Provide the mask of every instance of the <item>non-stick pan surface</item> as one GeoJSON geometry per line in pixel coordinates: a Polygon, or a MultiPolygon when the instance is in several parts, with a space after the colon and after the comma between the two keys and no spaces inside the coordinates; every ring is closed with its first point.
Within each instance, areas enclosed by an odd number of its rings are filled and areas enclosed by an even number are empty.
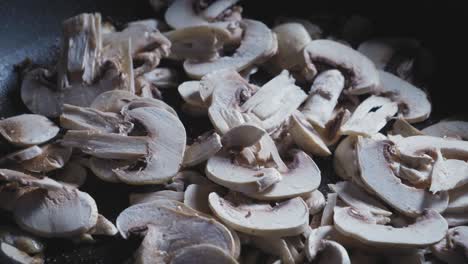
{"type": "MultiPolygon", "coordinates": [[[[345,18],[353,14],[359,14],[374,20],[376,36],[404,36],[413,37],[422,41],[423,45],[433,52],[436,58],[437,71],[427,82],[434,109],[432,117],[426,124],[447,117],[464,117],[467,112],[466,79],[468,75],[464,64],[468,48],[461,43],[465,33],[462,14],[464,9],[452,6],[448,8],[444,3],[431,4],[426,1],[409,5],[408,1],[375,1],[371,4],[357,1],[294,1],[251,1],[242,1],[245,16],[271,23],[277,16],[293,16],[308,18],[319,14],[325,17],[331,15],[345,18]]],[[[104,18],[121,25],[131,20],[156,17],[146,0],[131,1],[124,0],[0,0],[0,117],[6,117],[26,111],[19,98],[19,79],[14,67],[28,56],[36,64],[51,64],[57,59],[62,20],[83,12],[100,12],[104,18]]],[[[95,244],[76,245],[66,240],[55,239],[47,240],[46,263],[107,263],[112,264],[121,263],[129,257],[138,246],[139,240],[125,241],[119,238],[98,237],[95,244]]],[[[90,176],[83,189],[96,199],[100,212],[113,221],[121,211],[128,206],[128,193],[136,189],[123,185],[105,183],[90,176]]],[[[212,127],[206,118],[188,118],[179,111],[182,120],[186,126],[189,137],[194,137],[212,127]]],[[[321,168],[323,185],[320,189],[325,190],[325,184],[336,180],[330,160],[314,158],[321,168]]],[[[173,90],[164,93],[165,100],[178,109],[181,100],[173,90]]],[[[9,223],[10,219],[6,213],[0,211],[0,225],[9,223]]],[[[0,153],[4,152],[3,145],[0,141],[0,153]]],[[[333,30],[334,22],[328,26],[333,30]]]]}

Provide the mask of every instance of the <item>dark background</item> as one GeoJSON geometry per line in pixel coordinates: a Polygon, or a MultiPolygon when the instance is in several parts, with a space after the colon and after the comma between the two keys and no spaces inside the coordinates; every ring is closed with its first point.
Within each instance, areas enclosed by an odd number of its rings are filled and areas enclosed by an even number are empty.
{"type": "MultiPolygon", "coordinates": [[[[293,16],[308,18],[321,14],[336,15],[346,17],[352,14],[359,14],[369,18],[375,23],[376,36],[407,36],[417,38],[435,54],[437,70],[431,78],[428,89],[433,103],[435,120],[442,117],[465,116],[468,103],[466,79],[468,75],[466,63],[467,54],[466,37],[466,18],[468,14],[461,5],[455,6],[448,1],[375,1],[371,3],[360,1],[283,1],[241,1],[244,11],[243,15],[271,23],[276,16],[293,16]]],[[[62,20],[83,12],[101,12],[104,19],[111,20],[121,24],[131,20],[156,17],[146,0],[136,1],[122,0],[0,0],[0,117],[8,117],[24,110],[18,91],[18,78],[13,66],[29,56],[35,64],[49,64],[55,62],[57,54],[62,20]]],[[[130,255],[138,245],[138,241],[126,241],[116,238],[98,238],[96,245],[84,245],[77,247],[69,242],[61,240],[49,240],[47,252],[47,263],[120,263],[130,255]]],[[[84,187],[97,201],[100,212],[113,221],[120,211],[126,207],[129,188],[121,185],[104,183],[90,178],[84,187]]],[[[188,131],[189,135],[199,134],[197,130],[205,130],[206,120],[189,119],[181,116],[187,127],[195,127],[194,131],[188,131]]],[[[318,161],[324,176],[333,174],[329,161],[318,161]]],[[[0,219],[6,218],[0,214],[0,219]]],[[[181,99],[173,98],[176,102],[181,99]]]]}

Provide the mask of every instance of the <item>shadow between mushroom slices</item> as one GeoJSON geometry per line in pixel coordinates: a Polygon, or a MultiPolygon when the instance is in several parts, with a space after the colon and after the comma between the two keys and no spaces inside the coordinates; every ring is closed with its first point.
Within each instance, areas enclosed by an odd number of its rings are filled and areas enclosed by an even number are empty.
{"type": "Polygon", "coordinates": [[[165,263],[171,259],[181,249],[191,246],[201,244],[209,244],[218,247],[229,255],[234,256],[235,244],[233,238],[229,230],[221,224],[215,220],[198,215],[195,210],[190,209],[183,204],[175,201],[165,200],[158,200],[149,203],[137,204],[126,209],[117,217],[117,227],[121,235],[126,239],[132,233],[141,233],[144,229],[144,239],[136,254],[136,263],[153,263],[158,262],[165,263]]]}
{"type": "Polygon", "coordinates": [[[307,228],[309,215],[307,206],[301,198],[293,198],[280,203],[273,207],[267,203],[255,203],[249,199],[240,196],[240,195],[222,198],[216,193],[209,194],[209,205],[214,214],[221,219],[221,221],[235,230],[248,234],[259,236],[291,236],[301,234],[307,228]],[[269,221],[270,217],[274,217],[275,221],[269,221]]]}

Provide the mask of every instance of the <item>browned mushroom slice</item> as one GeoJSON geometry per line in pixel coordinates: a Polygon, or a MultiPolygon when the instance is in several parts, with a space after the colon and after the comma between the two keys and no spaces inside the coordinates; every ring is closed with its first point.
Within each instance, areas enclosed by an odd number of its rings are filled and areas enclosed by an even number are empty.
{"type": "Polygon", "coordinates": [[[315,40],[309,43],[304,49],[304,53],[307,71],[311,74],[305,76],[309,79],[315,76],[317,69],[314,64],[324,64],[342,70],[345,75],[349,76],[348,90],[354,94],[361,94],[369,92],[379,84],[379,75],[375,66],[370,60],[356,50],[334,41],[322,39],[323,40],[315,40]]]}
{"type": "Polygon", "coordinates": [[[440,122],[425,128],[422,131],[425,135],[439,137],[446,137],[464,140],[468,140],[468,122],[462,121],[442,121],[440,122]]]}
{"type": "Polygon", "coordinates": [[[234,256],[235,243],[230,231],[216,220],[197,215],[195,210],[190,209],[183,204],[175,201],[165,200],[158,200],[153,202],[134,205],[124,210],[117,219],[117,227],[120,233],[124,238],[128,238],[130,234],[147,230],[145,237],[136,254],[138,263],[152,263],[160,261],[164,264],[164,258],[182,248],[193,245],[202,244],[208,244],[215,245],[228,254],[234,256]],[[179,242],[184,240],[184,244],[179,242]]]}
{"type": "Polygon", "coordinates": [[[56,136],[60,129],[51,121],[44,116],[32,114],[23,114],[21,115],[0,120],[0,135],[10,143],[19,146],[29,146],[36,145],[47,142],[56,136]]]}
{"type": "Polygon", "coordinates": [[[61,142],[63,146],[75,148],[79,149],[85,153],[89,154],[95,157],[109,159],[136,159],[144,157],[148,155],[150,146],[147,138],[143,136],[126,136],[108,133],[101,133],[94,131],[76,131],[70,130],[65,135],[61,142]]]}
{"type": "Polygon", "coordinates": [[[301,198],[294,198],[283,202],[273,207],[267,203],[254,203],[245,198],[239,196],[222,198],[216,193],[209,194],[209,204],[214,214],[220,218],[224,223],[235,230],[249,234],[260,236],[290,236],[297,235],[303,232],[307,226],[309,217],[307,206],[301,198]],[[269,221],[270,217],[275,217],[275,221],[269,221]]]}
{"type": "Polygon", "coordinates": [[[209,61],[199,61],[189,60],[184,62],[184,68],[189,76],[200,79],[205,75],[216,70],[225,69],[229,69],[237,71],[241,71],[251,66],[263,62],[274,54],[277,46],[277,41],[275,36],[267,26],[261,22],[253,20],[245,20],[247,19],[241,21],[241,26],[244,30],[243,38],[240,45],[232,56],[225,56],[209,61]]]}
{"type": "Polygon", "coordinates": [[[399,111],[405,120],[411,123],[421,122],[428,118],[431,112],[431,105],[425,92],[413,85],[405,81],[390,73],[379,71],[380,81],[380,86],[374,90],[376,92],[388,95],[391,99],[399,104],[399,111]]]}
{"type": "Polygon", "coordinates": [[[21,166],[25,169],[32,172],[43,173],[49,172],[58,169],[63,168],[70,158],[72,153],[72,149],[68,147],[65,147],[55,143],[51,144],[48,144],[41,147],[42,151],[42,154],[32,159],[27,160],[20,163],[21,166]]]}
{"type": "Polygon", "coordinates": [[[63,107],[63,112],[60,118],[60,123],[61,127],[66,129],[73,130],[90,130],[102,132],[124,134],[128,133],[133,127],[133,125],[129,122],[124,120],[122,116],[113,113],[103,112],[92,108],[84,107],[79,107],[65,104],[63,107]]]}
{"type": "Polygon", "coordinates": [[[13,212],[16,223],[22,228],[40,236],[49,237],[67,237],[82,234],[86,232],[96,225],[98,216],[96,204],[92,197],[87,194],[76,189],[64,188],[54,191],[47,191],[39,189],[29,192],[20,197],[13,212]]]}
{"type": "Polygon", "coordinates": [[[427,210],[421,216],[417,218],[414,224],[401,228],[396,228],[389,226],[376,224],[375,219],[367,217],[357,210],[349,207],[343,208],[336,208],[334,218],[335,226],[340,233],[355,238],[364,243],[375,246],[390,247],[419,247],[433,244],[441,240],[445,235],[448,229],[447,223],[441,215],[433,210],[427,210]]]}
{"type": "Polygon", "coordinates": [[[370,188],[379,197],[386,202],[392,207],[402,213],[408,216],[414,217],[422,214],[425,209],[434,209],[435,211],[442,212],[446,209],[448,202],[448,196],[446,192],[442,192],[438,194],[432,194],[426,190],[412,187],[402,183],[400,179],[396,177],[390,165],[391,159],[395,152],[395,146],[389,141],[383,140],[379,141],[359,137],[356,150],[361,177],[366,186],[370,188]]]}

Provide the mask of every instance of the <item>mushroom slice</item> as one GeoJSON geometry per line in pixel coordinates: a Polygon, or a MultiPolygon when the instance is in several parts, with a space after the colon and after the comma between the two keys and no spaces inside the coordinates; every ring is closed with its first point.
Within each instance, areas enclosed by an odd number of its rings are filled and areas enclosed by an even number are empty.
{"type": "Polygon", "coordinates": [[[333,162],[335,172],[338,176],[344,180],[350,180],[359,177],[359,174],[357,160],[355,149],[357,138],[356,136],[348,136],[341,141],[338,145],[335,151],[333,162]]]}
{"type": "Polygon", "coordinates": [[[8,244],[26,253],[31,255],[38,254],[43,252],[45,247],[44,243],[42,241],[26,232],[16,228],[17,227],[5,226],[0,226],[0,242],[8,244]]]}
{"type": "Polygon", "coordinates": [[[183,201],[185,205],[207,215],[211,215],[211,210],[208,203],[208,197],[210,193],[215,192],[219,193],[223,193],[223,189],[219,186],[212,184],[206,185],[192,184],[188,186],[185,191],[183,201]]]}
{"type": "MultiPolygon", "coordinates": [[[[465,256],[463,251],[461,251],[459,247],[454,243],[453,239],[453,235],[457,228],[461,228],[466,229],[463,227],[456,227],[448,230],[446,237],[442,239],[442,240],[435,244],[430,247],[432,253],[436,258],[441,260],[445,263],[461,264],[466,263],[468,257],[465,256]]],[[[466,246],[462,249],[466,250],[466,246]]]]}
{"type": "Polygon", "coordinates": [[[329,240],[322,240],[321,243],[321,247],[319,255],[317,256],[319,260],[319,264],[333,263],[342,264],[351,264],[351,262],[348,254],[345,248],[337,242],[329,240]]]}
{"type": "Polygon", "coordinates": [[[163,101],[158,99],[152,98],[144,98],[140,97],[133,100],[127,104],[122,108],[122,112],[138,108],[147,107],[152,107],[161,109],[166,111],[170,113],[176,117],[178,117],[176,111],[170,106],[163,101]]]}
{"type": "Polygon", "coordinates": [[[212,184],[212,182],[208,180],[205,176],[195,171],[187,170],[184,171],[182,171],[178,172],[176,176],[172,179],[172,183],[168,184],[167,183],[165,187],[168,189],[171,189],[182,192],[184,191],[185,187],[191,184],[208,185],[212,184]]]}
{"type": "Polygon", "coordinates": [[[377,215],[388,216],[393,215],[382,203],[371,196],[359,187],[351,182],[347,181],[343,181],[335,184],[329,184],[328,186],[333,192],[337,193],[338,197],[347,204],[359,210],[365,210],[377,215]]]}
{"type": "Polygon", "coordinates": [[[396,135],[400,135],[404,137],[423,135],[425,133],[419,130],[414,127],[403,118],[399,117],[395,122],[393,125],[392,129],[391,134],[396,135]]]}
{"type": "Polygon", "coordinates": [[[321,40],[314,40],[307,45],[304,49],[304,53],[306,64],[306,71],[311,73],[306,75],[306,79],[311,79],[317,72],[316,64],[324,64],[341,70],[347,75],[349,75],[349,91],[354,94],[361,94],[369,92],[379,84],[379,75],[375,66],[369,59],[355,50],[347,46],[331,40],[319,39],[321,40]]]}
{"type": "Polygon", "coordinates": [[[273,28],[273,32],[276,34],[278,41],[278,50],[277,54],[273,57],[271,62],[277,67],[283,69],[291,69],[296,66],[302,64],[302,51],[305,46],[312,40],[306,29],[302,24],[298,23],[285,23],[277,26],[273,28]]]}
{"type": "Polygon", "coordinates": [[[281,258],[281,263],[288,264],[294,264],[295,262],[291,252],[285,239],[274,237],[270,237],[250,236],[249,241],[257,248],[270,255],[276,256],[281,258]]]}
{"type": "Polygon", "coordinates": [[[290,17],[279,17],[279,18],[275,20],[275,24],[294,23],[298,23],[302,25],[306,30],[312,39],[318,39],[322,38],[323,31],[322,30],[318,25],[314,24],[310,21],[305,19],[290,17]]]}
{"type": "Polygon", "coordinates": [[[253,145],[259,142],[266,133],[266,131],[258,126],[253,124],[248,124],[246,123],[233,128],[228,131],[221,139],[222,146],[226,149],[242,149],[253,145]]]}
{"type": "Polygon", "coordinates": [[[118,231],[114,224],[107,219],[103,216],[99,214],[97,218],[97,220],[96,224],[89,232],[89,234],[96,235],[103,235],[112,236],[117,235],[118,231]]]}
{"type": "Polygon", "coordinates": [[[333,225],[333,217],[334,209],[337,205],[337,199],[338,197],[336,193],[331,193],[327,194],[327,200],[325,206],[323,210],[320,225],[321,226],[333,225]]]}
{"type": "Polygon", "coordinates": [[[0,121],[0,133],[8,142],[17,146],[31,146],[44,143],[55,137],[59,133],[59,128],[51,121],[44,116],[32,114],[23,114],[1,120],[0,121]]]}
{"type": "Polygon", "coordinates": [[[273,185],[263,192],[257,193],[246,193],[247,196],[261,200],[277,200],[295,197],[306,194],[317,189],[320,184],[321,178],[321,173],[318,167],[312,159],[305,153],[301,151],[293,150],[291,155],[293,160],[288,165],[288,171],[284,173],[280,173],[282,177],[281,181],[273,185]]]}
{"type": "Polygon", "coordinates": [[[209,159],[206,166],[206,174],[209,179],[216,183],[232,190],[247,193],[255,193],[263,191],[269,187],[281,181],[282,177],[280,173],[277,169],[272,167],[268,168],[258,168],[243,166],[239,164],[233,163],[232,155],[226,151],[220,151],[209,159]]]}
{"type": "Polygon", "coordinates": [[[386,124],[389,119],[397,113],[398,107],[396,103],[385,97],[371,96],[362,102],[355,111],[347,122],[342,125],[340,129],[340,133],[346,135],[360,135],[371,136],[379,132],[386,124]]]}
{"type": "Polygon", "coordinates": [[[205,134],[197,138],[193,144],[186,147],[183,160],[181,166],[188,167],[194,166],[206,161],[212,156],[216,154],[222,147],[221,140],[220,136],[215,132],[210,132],[212,133],[205,134]]]}
{"type": "Polygon", "coordinates": [[[420,45],[419,41],[413,39],[399,38],[389,38],[385,39],[373,39],[363,42],[359,46],[357,50],[373,61],[376,66],[380,71],[388,67],[394,57],[402,50],[412,50],[417,49],[420,45]]]}
{"type": "Polygon", "coordinates": [[[468,140],[468,122],[462,121],[442,121],[440,122],[425,128],[422,131],[425,135],[439,137],[446,137],[459,139],[464,140],[468,140]]]}
{"type": "Polygon", "coordinates": [[[291,125],[289,131],[294,141],[300,148],[309,153],[320,156],[327,156],[331,155],[331,151],[328,148],[326,144],[322,139],[319,133],[315,130],[313,126],[308,123],[305,118],[300,112],[296,112],[291,118],[291,125]]]}
{"type": "Polygon", "coordinates": [[[23,264],[40,264],[44,263],[44,260],[39,256],[31,257],[31,256],[15,247],[3,242],[0,242],[0,260],[2,263],[23,264]]]}
{"type": "Polygon", "coordinates": [[[262,126],[266,131],[271,131],[281,126],[284,121],[288,119],[291,114],[299,107],[306,98],[306,94],[302,90],[302,89],[294,84],[295,79],[285,70],[264,85],[244,103],[241,105],[240,111],[254,115],[261,120],[262,126]]]}
{"type": "Polygon", "coordinates": [[[239,0],[224,0],[212,2],[210,5],[206,6],[205,5],[206,9],[200,13],[196,10],[197,5],[201,5],[195,0],[174,0],[166,11],[165,16],[165,21],[172,27],[177,29],[182,28],[207,24],[216,19],[224,12],[229,8],[235,4],[239,0]]]}
{"type": "Polygon", "coordinates": [[[14,152],[9,154],[4,157],[0,158],[0,163],[2,163],[8,160],[12,160],[18,162],[20,162],[32,159],[42,154],[42,148],[39,147],[35,145],[34,146],[28,147],[25,148],[14,152]]]}
{"type": "Polygon", "coordinates": [[[87,172],[86,168],[78,161],[76,160],[72,160],[66,164],[63,168],[63,169],[58,171],[56,175],[54,177],[55,180],[66,183],[73,186],[78,188],[84,184],[87,178],[87,172]]]}
{"type": "Polygon", "coordinates": [[[175,200],[173,201],[183,202],[184,200],[184,192],[179,191],[163,190],[161,191],[152,192],[146,193],[133,193],[129,195],[130,204],[132,205],[151,202],[157,200],[162,199],[175,200]]]}
{"type": "Polygon", "coordinates": [[[460,227],[456,227],[449,230],[449,237],[451,241],[450,241],[454,246],[462,248],[464,253],[465,257],[468,258],[468,227],[464,226],[458,226],[460,227]]]}
{"type": "Polygon", "coordinates": [[[468,185],[463,185],[463,186],[453,189],[449,191],[449,203],[447,208],[445,212],[452,213],[461,213],[468,209],[468,185]]]}
{"type": "Polygon", "coordinates": [[[424,209],[431,208],[438,212],[442,212],[446,209],[448,202],[448,196],[446,192],[442,192],[438,194],[430,194],[427,190],[419,189],[403,184],[400,179],[396,177],[388,161],[395,151],[394,146],[390,141],[383,140],[379,141],[359,137],[356,150],[361,177],[366,186],[376,193],[376,195],[395,209],[407,216],[414,217],[423,213],[424,209]]]}
{"type": "Polygon", "coordinates": [[[69,160],[71,156],[72,152],[71,148],[52,143],[53,144],[48,144],[42,147],[42,154],[32,159],[21,162],[21,166],[28,171],[41,173],[45,172],[49,172],[58,169],[63,168],[69,160]]]}
{"type": "Polygon", "coordinates": [[[187,263],[198,264],[217,264],[221,263],[226,264],[238,264],[238,262],[230,255],[221,249],[214,245],[206,244],[202,244],[198,245],[195,245],[184,247],[175,252],[170,262],[172,264],[183,264],[187,263]]]}
{"type": "Polygon", "coordinates": [[[219,56],[219,51],[225,43],[229,41],[231,37],[231,33],[226,29],[215,25],[208,24],[199,26],[187,27],[178,29],[164,33],[164,34],[171,42],[171,51],[170,58],[178,60],[183,60],[187,59],[192,60],[205,61],[215,59],[219,56]]]}
{"type": "MultiPolygon", "coordinates": [[[[0,180],[8,182],[14,182],[22,186],[38,187],[43,189],[55,191],[60,190],[65,186],[51,179],[46,177],[38,178],[25,174],[21,172],[7,169],[0,169],[0,180]]],[[[22,198],[23,193],[20,192],[22,198]]]]}
{"type": "Polygon", "coordinates": [[[468,224],[468,215],[464,212],[444,212],[443,215],[449,226],[452,227],[464,225],[468,224]]]}
{"type": "Polygon", "coordinates": [[[130,166],[135,163],[135,160],[120,160],[106,159],[91,157],[89,160],[89,169],[100,179],[104,181],[109,182],[116,183],[121,182],[120,180],[114,172],[116,169],[128,166],[130,166]]]}
{"type": "Polygon", "coordinates": [[[79,107],[65,104],[63,108],[63,112],[60,118],[60,123],[61,127],[70,130],[90,130],[102,132],[124,134],[128,133],[134,126],[130,122],[126,121],[120,116],[116,114],[112,113],[101,112],[101,111],[86,107],[79,107]]]}
{"type": "Polygon", "coordinates": [[[433,244],[441,240],[445,235],[448,229],[447,222],[440,214],[433,210],[426,210],[421,216],[416,219],[415,223],[403,228],[396,228],[389,226],[376,224],[375,220],[356,210],[350,207],[336,208],[334,218],[335,226],[340,233],[357,239],[367,244],[375,246],[394,247],[419,247],[433,244]]]}
{"type": "Polygon", "coordinates": [[[175,201],[165,200],[158,200],[153,202],[134,205],[124,210],[117,218],[117,227],[121,235],[126,239],[132,233],[138,232],[142,230],[147,230],[145,237],[138,251],[139,256],[138,259],[149,261],[144,263],[154,263],[160,261],[164,263],[164,257],[184,247],[200,244],[209,244],[214,245],[232,256],[234,255],[235,245],[232,235],[228,229],[214,219],[197,215],[195,210],[190,209],[183,204],[175,201]]]}
{"type": "Polygon", "coordinates": [[[131,168],[120,168],[113,170],[120,180],[129,184],[133,184],[137,185],[166,183],[177,174],[181,166],[185,149],[186,141],[186,134],[184,126],[179,119],[167,111],[156,108],[146,107],[126,111],[126,115],[130,119],[143,125],[148,135],[144,137],[148,147],[148,151],[145,157],[146,161],[146,168],[138,170],[131,170],[131,168]]]}
{"type": "Polygon", "coordinates": [[[253,203],[242,197],[239,199],[232,199],[238,197],[227,197],[223,198],[214,192],[209,195],[209,205],[215,215],[221,219],[225,224],[238,231],[253,235],[262,236],[291,236],[300,234],[304,231],[308,224],[308,208],[304,201],[300,198],[294,198],[280,203],[274,207],[271,206],[267,203],[253,203]],[[269,221],[273,215],[276,221],[269,221]]]}
{"type": "Polygon", "coordinates": [[[87,194],[76,189],[62,188],[63,189],[52,191],[46,191],[39,189],[29,192],[20,197],[13,212],[16,223],[22,228],[36,235],[47,237],[68,237],[85,233],[96,225],[98,216],[96,204],[93,198],[87,194]]]}
{"type": "Polygon", "coordinates": [[[71,130],[66,133],[61,142],[62,146],[75,148],[79,149],[85,153],[99,158],[110,159],[138,159],[147,156],[150,151],[150,145],[147,138],[142,136],[129,136],[107,133],[102,133],[94,131],[79,131],[71,130]]]}
{"type": "Polygon", "coordinates": [[[345,85],[345,80],[342,74],[337,70],[328,70],[318,75],[310,89],[310,94],[302,110],[302,112],[309,122],[324,129],[327,123],[331,120],[334,110],[338,102],[338,99],[345,85]]]}
{"type": "Polygon", "coordinates": [[[178,86],[178,91],[181,96],[187,104],[194,106],[204,107],[204,108],[208,107],[206,103],[204,101],[201,96],[201,89],[200,81],[186,81],[178,86]]]}
{"type": "Polygon", "coordinates": [[[165,89],[174,88],[178,86],[180,82],[180,77],[179,73],[175,70],[170,68],[165,68],[159,67],[151,71],[147,72],[140,76],[135,79],[136,92],[144,97],[144,91],[152,91],[151,95],[152,94],[159,89],[165,89]]]}
{"type": "Polygon", "coordinates": [[[303,199],[306,203],[308,207],[309,211],[310,214],[313,215],[318,214],[325,207],[326,203],[324,195],[319,190],[315,190],[310,193],[303,196],[302,197],[303,199]]]}
{"type": "Polygon", "coordinates": [[[407,122],[414,123],[423,121],[428,118],[431,112],[431,104],[428,99],[427,95],[424,91],[390,73],[379,71],[380,81],[380,86],[374,90],[379,93],[388,95],[391,99],[399,104],[400,111],[407,122]]]}
{"type": "Polygon", "coordinates": [[[466,161],[454,159],[444,159],[440,150],[436,150],[437,155],[436,160],[432,167],[430,191],[434,193],[441,191],[447,191],[466,184],[468,183],[468,164],[466,161]]]}
{"type": "Polygon", "coordinates": [[[188,60],[184,62],[184,69],[190,77],[199,79],[205,75],[216,70],[223,69],[231,69],[237,71],[241,71],[247,68],[260,63],[264,61],[273,55],[271,51],[275,49],[277,42],[275,36],[267,26],[261,22],[253,20],[244,19],[240,23],[240,25],[244,30],[242,42],[232,56],[225,56],[209,61],[199,62],[201,61],[188,60]]]}
{"type": "Polygon", "coordinates": [[[122,108],[130,102],[135,99],[139,98],[139,97],[127,91],[121,90],[113,90],[107,91],[102,93],[97,96],[91,104],[90,107],[103,112],[121,113],[122,108]]]}

